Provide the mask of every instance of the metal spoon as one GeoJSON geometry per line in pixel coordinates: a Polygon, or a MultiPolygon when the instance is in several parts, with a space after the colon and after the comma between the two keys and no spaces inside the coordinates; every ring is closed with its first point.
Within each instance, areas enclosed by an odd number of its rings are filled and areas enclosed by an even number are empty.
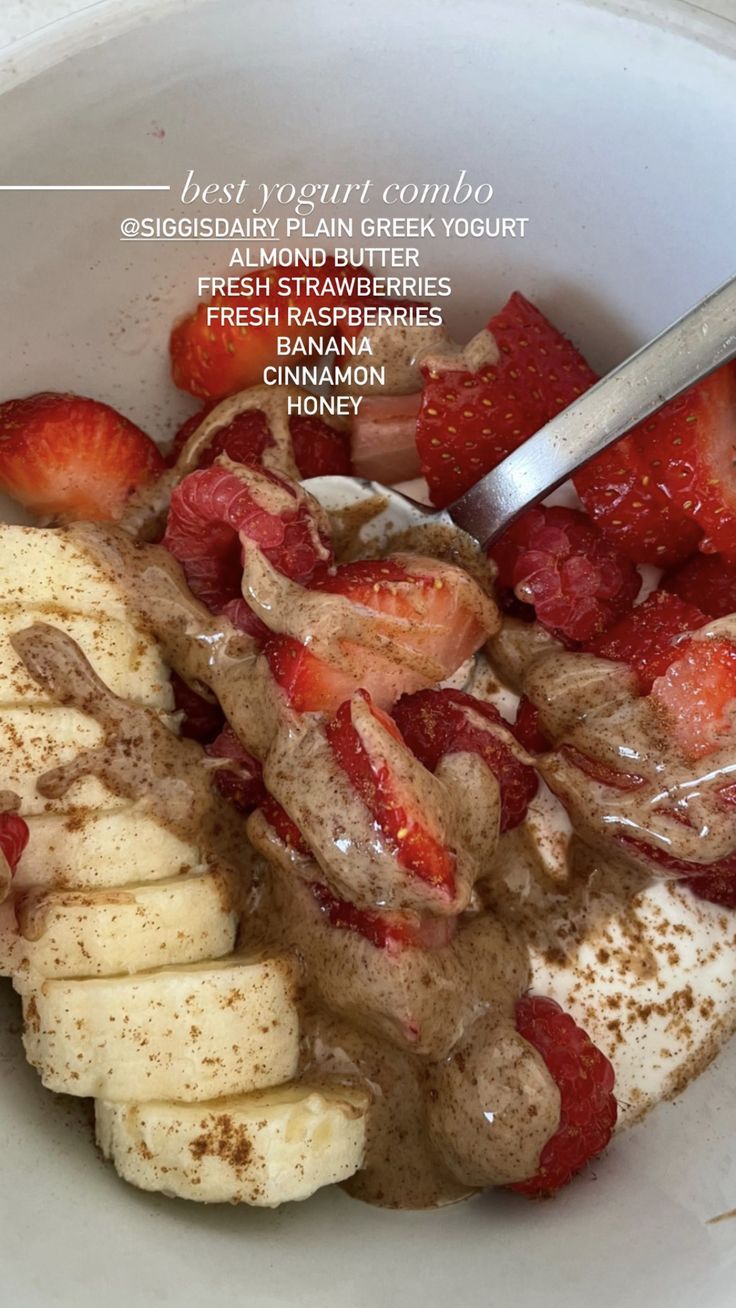
{"type": "Polygon", "coordinates": [[[435,510],[377,482],[358,478],[330,476],[308,479],[303,485],[320,500],[333,506],[379,497],[386,503],[359,531],[362,541],[384,539],[391,531],[421,528],[459,528],[482,548],[493,541],[523,510],[535,504],[566,481],[571,475],[669,400],[736,357],[736,277],[727,282],[601,380],[499,464],[467,492],[443,510],[435,510]]]}

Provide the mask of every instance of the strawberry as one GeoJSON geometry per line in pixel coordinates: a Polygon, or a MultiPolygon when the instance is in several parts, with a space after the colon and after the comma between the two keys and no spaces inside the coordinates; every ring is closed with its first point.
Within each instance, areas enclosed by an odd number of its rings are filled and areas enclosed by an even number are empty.
{"type": "Polygon", "coordinates": [[[392,956],[407,948],[430,950],[445,947],[453,937],[457,922],[455,917],[405,911],[367,910],[358,908],[347,901],[336,898],[324,883],[312,882],[310,888],[319,907],[333,927],[354,932],[362,936],[377,948],[386,950],[392,956]]]}
{"type": "Polygon", "coordinates": [[[683,636],[704,626],[708,620],[707,615],[693,605],[663,591],[655,591],[610,629],[595,637],[586,646],[587,651],[599,657],[628,664],[637,676],[640,694],[646,694],[650,691],[655,678],[662,676],[678,657],[683,636]]]}
{"type": "MultiPolygon", "coordinates": [[[[348,441],[344,433],[328,425],[317,417],[295,414],[288,419],[294,458],[301,477],[306,478],[323,475],[349,475],[352,471],[348,441]]],[[[247,410],[235,415],[225,426],[217,430],[199,459],[198,468],[210,466],[222,452],[233,461],[248,464],[260,464],[265,451],[274,444],[266,414],[260,410],[247,410]]],[[[214,406],[209,403],[184,423],[175,435],[169,461],[175,461],[185,444],[214,406]]]]}
{"type": "Polygon", "coordinates": [[[261,812],[280,840],[286,847],[303,857],[310,857],[310,851],[299,829],[276,799],[269,792],[265,792],[260,801],[261,812]]]}
{"type": "Polygon", "coordinates": [[[709,553],[718,551],[731,561],[736,563],[736,478],[734,474],[734,449],[736,445],[736,366],[732,363],[716,371],[698,385],[672,401],[636,430],[641,434],[642,447],[658,486],[676,508],[697,524],[706,535],[700,547],[709,553]]]}
{"type": "Polygon", "coordinates": [[[644,861],[677,874],[678,882],[685,885],[699,898],[730,908],[736,908],[736,852],[710,864],[703,864],[676,858],[663,849],[632,838],[623,838],[622,842],[627,848],[636,852],[644,861]]]}
{"type": "Polygon", "coordinates": [[[665,574],[660,583],[660,587],[684,601],[699,608],[711,618],[719,618],[736,612],[736,564],[729,562],[720,555],[708,554],[696,554],[677,569],[665,574]]]}
{"type": "MultiPolygon", "coordinates": [[[[444,917],[410,911],[365,910],[335,896],[326,884],[312,880],[308,884],[317,905],[333,927],[361,935],[377,948],[384,949],[390,954],[398,954],[404,948],[434,949],[444,946],[451,940],[456,928],[457,919],[448,915],[444,917]]],[[[262,813],[284,845],[301,856],[309,856],[310,852],[298,828],[282,807],[270,794],[266,794],[260,805],[262,813]]]]}
{"type": "Polygon", "coordinates": [[[298,582],[306,582],[329,557],[329,549],[307,499],[292,482],[268,470],[243,466],[237,469],[216,465],[190,473],[173,491],[163,545],[181,562],[191,591],[214,612],[220,612],[232,600],[241,601],[242,563],[242,542],[253,541],[278,571],[298,582]]]}
{"type": "Polygon", "coordinates": [[[366,631],[362,643],[359,631],[345,639],[336,631],[332,645],[343,655],[343,662],[329,662],[290,637],[275,637],[265,649],[274,676],[297,711],[334,711],[354,690],[364,687],[381,707],[388,707],[402,693],[448,676],[478,648],[492,628],[493,616],[476,584],[462,570],[414,555],[376,560],[364,560],[343,564],[315,579],[309,588],[318,593],[340,596],[356,607],[356,614],[366,631]]]}
{"type": "Polygon", "coordinates": [[[679,563],[696,549],[702,535],[697,525],[672,503],[659,488],[638,436],[633,432],[602,453],[574,476],[573,481],[585,509],[596,524],[621,551],[635,562],[665,567],[679,563]]]}
{"type": "Polygon", "coordinates": [[[225,724],[225,718],[219,703],[207,700],[191,688],[176,672],[172,671],[171,682],[176,710],[182,714],[180,730],[182,736],[204,743],[211,741],[221,732],[225,724]]]}
{"type": "Polygon", "coordinates": [[[552,326],[538,309],[516,291],[501,311],[489,320],[488,327],[500,351],[499,363],[483,365],[477,372],[463,371],[432,372],[425,369],[422,402],[417,425],[417,446],[434,505],[443,506],[454,500],[595,382],[597,378],[571,343],[552,326]]]}
{"type": "Polygon", "coordinates": [[[538,709],[526,696],[522,696],[518,704],[515,721],[512,727],[513,734],[522,746],[530,753],[534,754],[547,752],[552,748],[551,743],[541,727],[538,709]]]}
{"type": "Polygon", "coordinates": [[[626,438],[594,460],[573,479],[588,513],[637,561],[671,566],[683,561],[698,545],[707,552],[718,551],[736,563],[736,479],[733,474],[733,450],[736,443],[736,367],[730,363],[669,403],[638,426],[626,438]]]}
{"type": "Polygon", "coordinates": [[[106,404],[81,396],[46,392],[0,404],[0,488],[32,512],[43,517],[62,515],[72,519],[94,521],[120,518],[129,493],[158,475],[164,469],[164,461],[155,444],[135,425],[106,404]]]}
{"type": "Polygon", "coordinates": [[[0,848],[12,872],[14,872],[28,842],[29,836],[29,830],[25,820],[13,812],[0,812],[0,848]]]}
{"type": "Polygon", "coordinates": [[[504,740],[504,734],[511,738],[511,730],[495,707],[464,692],[447,689],[421,691],[402,697],[394,707],[393,716],[409,748],[429,771],[435,771],[442,757],[449,753],[468,752],[479,754],[498,781],[501,800],[501,832],[511,830],[522,822],[538,787],[538,778],[534,769],[519,761],[504,740]]]}
{"type": "Polygon", "coordinates": [[[200,303],[194,311],[176,322],[170,337],[170,355],[173,381],[179,388],[203,399],[221,399],[247,387],[262,383],[265,367],[278,363],[277,338],[286,336],[293,340],[321,337],[323,329],[310,327],[306,323],[288,324],[287,309],[291,305],[327,312],[335,306],[354,302],[352,297],[331,293],[325,278],[345,276],[345,280],[369,276],[362,268],[336,270],[333,258],[329,257],[322,268],[310,267],[297,274],[316,279],[318,285],[315,295],[283,295],[278,292],[286,288],[289,274],[258,271],[258,279],[266,288],[256,296],[232,296],[217,294],[208,303],[200,303]],[[208,305],[225,311],[242,309],[277,310],[279,321],[250,326],[235,326],[221,319],[208,323],[208,305]]]}
{"type": "Polygon", "coordinates": [[[371,752],[354,721],[353,706],[356,700],[362,701],[387,733],[401,742],[402,736],[396,724],[371,702],[370,696],[360,689],[352,699],[343,703],[326,727],[327,740],[337,761],[369,811],[384,841],[393,848],[399,864],[442,895],[451,898],[455,891],[455,857],[431,832],[417,806],[416,798],[392,775],[384,758],[371,752]]]}
{"type": "Polygon", "coordinates": [[[671,735],[680,749],[690,758],[699,759],[733,739],[736,692],[736,645],[729,640],[717,639],[691,639],[685,642],[678,658],[663,675],[656,678],[651,689],[651,699],[667,719],[671,735]]]}
{"type": "Polygon", "coordinates": [[[214,771],[215,783],[222,794],[240,810],[247,813],[262,803],[265,795],[261,765],[243,746],[230,725],[226,724],[216,739],[206,746],[206,752],[210,757],[229,760],[231,766],[214,771]]]}
{"type": "Polygon", "coordinates": [[[498,583],[501,588],[512,591],[516,599],[533,606],[538,621],[567,644],[582,643],[610,626],[632,606],[641,584],[641,579],[634,565],[579,511],[559,507],[539,506],[524,513],[488,551],[498,570],[498,583]]]}
{"type": "Polygon", "coordinates": [[[363,397],[352,425],[352,455],[357,475],[390,484],[418,477],[421,471],[417,447],[417,420],[422,396],[418,393],[398,396],[379,395],[363,397]]]}
{"type": "Polygon", "coordinates": [[[617,1119],[617,1104],[613,1093],[615,1077],[611,1063],[570,1016],[552,999],[529,995],[516,1002],[516,1028],[541,1056],[560,1092],[560,1124],[541,1152],[537,1174],[525,1181],[511,1185],[511,1189],[526,1195],[538,1197],[549,1195],[568,1183],[592,1159],[598,1156],[610,1141],[617,1119]]]}

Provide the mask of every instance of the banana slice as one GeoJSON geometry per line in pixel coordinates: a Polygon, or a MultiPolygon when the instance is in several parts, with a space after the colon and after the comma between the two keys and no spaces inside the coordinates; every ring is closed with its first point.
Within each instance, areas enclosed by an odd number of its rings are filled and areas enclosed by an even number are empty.
{"type": "Polygon", "coordinates": [[[124,622],[131,622],[131,612],[120,587],[74,537],[73,531],[63,528],[51,529],[0,524],[0,594],[4,603],[26,611],[29,607],[59,606],[76,614],[103,615],[124,622]]]}
{"type": "Polygon", "coordinates": [[[40,775],[74,759],[80,752],[93,749],[104,741],[103,730],[93,718],[75,709],[62,706],[40,707],[0,709],[0,776],[4,788],[11,790],[20,797],[22,815],[66,811],[72,808],[120,808],[128,802],[121,796],[115,795],[94,776],[85,776],[75,780],[64,795],[52,800],[37,793],[36,782],[40,775]]]}
{"type": "Polygon", "coordinates": [[[362,1166],[370,1095],[357,1087],[339,1085],[323,1086],[294,1083],[247,1095],[193,1105],[157,1102],[132,1104],[95,1102],[97,1143],[123,1179],[139,1188],[206,1203],[228,1202],[268,1207],[306,1198],[323,1186],[347,1179],[362,1166]]]}
{"type": "MultiPolygon", "coordinates": [[[[16,897],[15,907],[18,929],[14,932],[6,964],[17,990],[34,989],[46,978],[109,976],[139,972],[163,965],[190,963],[223,957],[234,948],[242,889],[239,875],[226,867],[213,869],[148,884],[92,891],[58,890],[32,891],[16,897]]],[[[0,936],[0,960],[4,953],[0,936]]]]}
{"type": "Polygon", "coordinates": [[[235,955],[221,961],[158,969],[131,977],[49,980],[23,994],[24,1044],[28,1060],[39,1072],[46,1087],[61,1093],[120,1101],[175,1099],[190,1102],[243,1093],[288,1081],[295,1074],[298,1057],[298,1017],[295,1000],[299,966],[291,955],[235,955]]]}
{"type": "Polygon", "coordinates": [[[54,885],[74,889],[114,888],[131,884],[161,880],[196,869],[204,860],[203,851],[182,839],[155,819],[144,800],[113,810],[73,809],[65,813],[24,815],[29,828],[29,841],[14,874],[13,885],[17,891],[54,885]]]}
{"type": "Polygon", "coordinates": [[[94,669],[116,695],[169,712],[174,707],[169,675],[154,642],[128,622],[124,623],[102,615],[89,616],[71,613],[57,606],[18,609],[17,605],[0,604],[0,703],[29,705],[52,704],[54,700],[32,677],[11,644],[11,635],[37,622],[43,622],[63,630],[83,649],[94,669]]]}

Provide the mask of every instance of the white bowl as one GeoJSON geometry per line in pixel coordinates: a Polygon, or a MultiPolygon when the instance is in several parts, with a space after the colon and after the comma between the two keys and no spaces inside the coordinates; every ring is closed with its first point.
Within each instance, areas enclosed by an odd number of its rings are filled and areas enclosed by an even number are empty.
{"type": "MultiPolygon", "coordinates": [[[[202,5],[159,2],[153,15],[141,3],[98,5],[22,44],[0,68],[1,183],[173,184],[170,194],[4,192],[0,197],[3,245],[0,389],[3,397],[44,388],[72,388],[112,402],[160,437],[189,409],[167,382],[166,333],[172,318],[193,300],[196,272],[222,270],[227,245],[120,244],[121,218],[178,211],[177,189],[191,167],[206,180],[445,180],[465,167],[474,179],[494,183],[498,212],[530,219],[525,240],[436,242],[424,250],[427,266],[456,280],[451,326],[475,331],[515,285],[527,292],[604,368],[732,273],[736,175],[733,163],[736,29],[679,4],[594,4],[563,0],[370,0],[365,4],[218,0],[202,5]]],[[[688,1092],[616,1142],[596,1168],[552,1202],[535,1207],[500,1194],[436,1213],[402,1214],[368,1208],[335,1191],[275,1213],[199,1207],[134,1193],[96,1160],[81,1105],[46,1096],[21,1058],[16,1008],[5,986],[0,1083],[3,1135],[0,1192],[0,1281],[3,1301],[17,1308],[131,1308],[169,1302],[183,1308],[230,1302],[328,1308],[386,1303],[618,1308],[629,1301],[661,1308],[732,1304],[736,1221],[707,1222],[736,1206],[736,1050],[731,1046],[688,1092]]]]}

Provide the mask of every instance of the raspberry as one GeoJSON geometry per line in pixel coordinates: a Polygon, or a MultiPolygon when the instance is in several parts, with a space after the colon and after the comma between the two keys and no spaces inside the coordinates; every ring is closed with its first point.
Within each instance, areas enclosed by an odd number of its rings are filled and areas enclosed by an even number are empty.
{"type": "Polygon", "coordinates": [[[641,584],[637,569],[581,512],[564,508],[540,506],[524,513],[488,551],[497,566],[499,586],[533,608],[539,622],[565,643],[577,645],[609,627],[632,606],[641,584]]]}
{"type": "Polygon", "coordinates": [[[547,1142],[540,1157],[539,1169],[533,1178],[511,1185],[512,1190],[531,1196],[546,1196],[566,1185],[589,1161],[599,1155],[609,1142],[617,1120],[617,1104],[614,1095],[614,1069],[609,1061],[571,1017],[552,999],[528,995],[516,1003],[516,1029],[537,1050],[558,1087],[561,1098],[559,1127],[547,1142]]]}
{"type": "Polygon", "coordinates": [[[509,831],[520,824],[538,788],[538,778],[534,769],[518,760],[502,739],[503,729],[511,735],[511,730],[495,707],[464,692],[447,689],[426,690],[403,696],[394,707],[393,715],[408,746],[424,766],[433,772],[445,754],[461,752],[478,753],[498,781],[501,801],[501,832],[509,831]]]}
{"type": "Polygon", "coordinates": [[[230,760],[231,766],[217,770],[214,774],[215,783],[225,798],[229,800],[240,810],[247,813],[262,803],[265,794],[260,763],[246,750],[230,726],[226,724],[216,739],[206,746],[206,752],[210,757],[230,760]]]}
{"type": "Polygon", "coordinates": [[[183,714],[180,730],[182,736],[204,743],[212,741],[224,727],[225,719],[219,703],[209,701],[192,689],[177,673],[172,671],[171,682],[176,710],[183,714]]]}
{"type": "MultiPolygon", "coordinates": [[[[346,435],[313,416],[293,415],[289,419],[289,428],[295,462],[302,478],[309,478],[321,475],[349,475],[352,471],[349,444],[346,435]]],[[[260,464],[265,451],[274,445],[267,416],[262,410],[247,410],[237,414],[225,425],[217,430],[199,459],[198,468],[210,467],[217,456],[224,453],[233,461],[248,464],[260,464]]],[[[169,461],[174,462],[189,438],[216,405],[210,402],[184,422],[175,435],[169,461]]]]}
{"type": "Polygon", "coordinates": [[[253,541],[277,570],[300,583],[308,582],[330,557],[328,543],[321,534],[307,497],[293,483],[267,470],[243,466],[236,471],[216,464],[186,476],[173,493],[163,544],[181,562],[191,591],[214,612],[221,612],[230,601],[241,599],[243,542],[253,541]]]}
{"type": "Polygon", "coordinates": [[[13,873],[28,842],[29,830],[25,821],[15,813],[3,812],[0,816],[0,848],[13,873]]]}

